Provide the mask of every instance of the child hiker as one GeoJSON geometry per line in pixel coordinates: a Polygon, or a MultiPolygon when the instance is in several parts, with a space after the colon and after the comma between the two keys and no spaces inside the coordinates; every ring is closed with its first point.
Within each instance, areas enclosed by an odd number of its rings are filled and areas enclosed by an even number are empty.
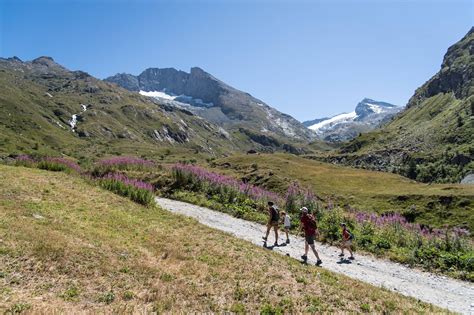
{"type": "Polygon", "coordinates": [[[280,214],[286,235],[286,244],[288,244],[290,243],[289,236],[289,232],[291,225],[291,218],[285,211],[281,211],[280,214]]]}
{"type": "Polygon", "coordinates": [[[346,225],[345,223],[341,223],[342,233],[341,252],[338,257],[344,257],[344,249],[346,249],[349,251],[350,255],[349,260],[354,260],[355,259],[351,250],[352,241],[353,237],[352,233],[348,230],[346,225]]]}

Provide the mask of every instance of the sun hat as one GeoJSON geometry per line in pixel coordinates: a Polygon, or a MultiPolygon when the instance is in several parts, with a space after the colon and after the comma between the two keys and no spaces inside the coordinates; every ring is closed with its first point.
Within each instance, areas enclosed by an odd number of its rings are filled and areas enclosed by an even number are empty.
{"type": "Polygon", "coordinates": [[[304,213],[308,213],[308,208],[307,207],[303,207],[299,210],[304,213]]]}

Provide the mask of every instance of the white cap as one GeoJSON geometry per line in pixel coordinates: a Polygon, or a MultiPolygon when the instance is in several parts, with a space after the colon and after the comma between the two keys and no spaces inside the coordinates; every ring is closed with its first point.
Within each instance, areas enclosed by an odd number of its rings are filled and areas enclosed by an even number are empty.
{"type": "Polygon", "coordinates": [[[299,210],[304,213],[308,213],[308,208],[304,207],[303,207],[299,210]]]}

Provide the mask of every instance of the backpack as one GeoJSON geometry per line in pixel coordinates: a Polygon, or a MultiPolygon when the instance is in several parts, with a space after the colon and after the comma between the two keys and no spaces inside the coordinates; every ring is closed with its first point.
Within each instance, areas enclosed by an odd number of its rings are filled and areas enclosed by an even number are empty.
{"type": "Polygon", "coordinates": [[[272,215],[271,217],[273,218],[270,220],[275,222],[280,220],[280,217],[279,212],[277,207],[273,206],[271,207],[272,211],[272,215]]]}
{"type": "Polygon", "coordinates": [[[317,225],[316,220],[313,215],[309,214],[307,216],[311,225],[312,228],[317,229],[317,225]]]}
{"type": "Polygon", "coordinates": [[[349,235],[348,241],[349,240],[353,240],[354,239],[354,235],[349,231],[351,230],[346,229],[346,230],[349,235]]]}

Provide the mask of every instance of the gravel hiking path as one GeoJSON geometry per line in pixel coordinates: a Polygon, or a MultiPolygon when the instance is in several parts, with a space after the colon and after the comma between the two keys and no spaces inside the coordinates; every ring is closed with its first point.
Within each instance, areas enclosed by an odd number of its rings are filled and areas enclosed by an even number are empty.
{"type": "MultiPolygon", "coordinates": [[[[333,246],[323,245],[317,242],[316,247],[323,262],[321,267],[376,286],[385,288],[453,311],[465,314],[474,314],[474,284],[457,280],[406,267],[400,264],[372,257],[372,256],[355,253],[356,261],[342,260],[338,257],[340,250],[333,246]]],[[[157,204],[170,212],[191,217],[203,224],[215,229],[223,231],[259,246],[263,246],[262,238],[266,230],[265,226],[233,217],[227,214],[183,202],[162,198],[156,198],[157,204]]],[[[274,247],[273,251],[299,259],[303,253],[304,241],[303,237],[290,236],[290,245],[274,247]]],[[[315,259],[310,250],[308,262],[314,265],[315,259]]],[[[273,230],[269,236],[268,246],[274,243],[273,230]]],[[[284,237],[280,235],[280,242],[284,242],[284,237]]]]}

